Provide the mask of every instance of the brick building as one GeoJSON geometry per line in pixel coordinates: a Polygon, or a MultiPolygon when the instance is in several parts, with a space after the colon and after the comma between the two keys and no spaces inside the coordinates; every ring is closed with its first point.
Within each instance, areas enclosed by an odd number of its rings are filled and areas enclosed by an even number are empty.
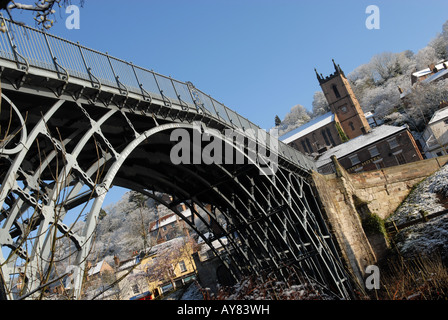
{"type": "MultiPolygon", "coordinates": [[[[173,212],[158,219],[150,223],[149,228],[149,234],[151,239],[158,243],[162,243],[168,241],[177,237],[181,235],[189,236],[189,229],[187,225],[177,214],[173,212]]],[[[186,209],[185,205],[181,205],[183,210],[181,212],[184,217],[188,219],[190,218],[192,213],[190,209],[186,209]]]]}
{"type": "Polygon", "coordinates": [[[335,156],[343,167],[350,173],[354,173],[390,167],[423,160],[421,153],[419,151],[415,141],[408,129],[405,127],[399,127],[384,125],[373,129],[368,133],[333,148],[322,155],[316,162],[318,168],[318,172],[322,174],[330,174],[335,172],[335,170],[331,157],[335,156]]]}

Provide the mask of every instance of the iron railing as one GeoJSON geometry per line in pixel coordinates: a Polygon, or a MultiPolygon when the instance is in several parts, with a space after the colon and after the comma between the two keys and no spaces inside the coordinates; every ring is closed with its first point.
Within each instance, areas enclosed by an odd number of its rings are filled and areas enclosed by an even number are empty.
{"type": "MultiPolygon", "coordinates": [[[[242,116],[193,86],[191,83],[179,81],[133,64],[81,45],[28,26],[22,26],[0,16],[6,32],[0,32],[0,58],[14,62],[19,70],[28,71],[32,68],[36,68],[56,73],[58,78],[67,82],[71,79],[78,79],[90,82],[93,88],[110,87],[119,91],[124,95],[131,93],[138,95],[144,100],[156,99],[162,101],[168,106],[177,105],[184,109],[204,112],[209,116],[219,120],[231,128],[242,131],[250,136],[250,128],[256,132],[262,129],[242,116]]],[[[314,161],[282,142],[278,141],[278,155],[303,168],[307,171],[316,169],[314,161]]],[[[269,133],[266,134],[267,141],[271,141],[271,137],[269,133]]]]}

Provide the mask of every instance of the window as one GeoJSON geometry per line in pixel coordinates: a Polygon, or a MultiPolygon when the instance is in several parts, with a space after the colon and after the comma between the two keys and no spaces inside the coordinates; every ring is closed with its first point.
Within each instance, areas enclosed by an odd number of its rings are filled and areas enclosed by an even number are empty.
{"type": "Polygon", "coordinates": [[[310,142],[308,138],[306,138],[306,142],[309,150],[309,153],[312,153],[313,151],[313,149],[310,142]]]}
{"type": "Polygon", "coordinates": [[[179,268],[181,272],[186,272],[187,270],[186,266],[184,261],[183,260],[179,262],[179,268]]]}
{"type": "Polygon", "coordinates": [[[329,138],[332,145],[335,146],[336,144],[334,141],[332,136],[331,133],[330,129],[327,127],[326,130],[326,132],[329,138]]]}
{"type": "Polygon", "coordinates": [[[349,125],[353,132],[354,130],[355,132],[355,128],[353,122],[349,122],[349,125]]]}
{"type": "Polygon", "coordinates": [[[373,162],[378,170],[379,169],[385,168],[385,166],[383,160],[384,159],[378,159],[378,160],[373,162]]]}
{"type": "Polygon", "coordinates": [[[392,154],[395,156],[395,157],[399,165],[405,164],[406,162],[406,161],[403,155],[401,150],[392,154]]]}
{"type": "Polygon", "coordinates": [[[372,158],[380,154],[379,153],[379,152],[376,146],[374,146],[368,149],[368,150],[370,154],[370,155],[372,158]]]}
{"type": "Polygon", "coordinates": [[[389,145],[390,149],[393,149],[399,146],[399,145],[395,137],[394,138],[387,140],[387,141],[389,145]]]}
{"type": "Polygon", "coordinates": [[[132,289],[134,294],[138,294],[139,292],[139,288],[137,284],[136,284],[132,286],[132,289]]]}
{"type": "Polygon", "coordinates": [[[171,264],[170,265],[167,269],[166,267],[166,271],[169,277],[175,277],[176,275],[174,270],[174,266],[175,265],[171,264]]]}
{"type": "Polygon", "coordinates": [[[332,88],[335,94],[336,98],[340,98],[341,96],[338,90],[336,85],[333,85],[332,88]]]}
{"type": "Polygon", "coordinates": [[[304,141],[301,141],[302,146],[305,152],[308,153],[309,153],[309,152],[304,141]]]}
{"type": "Polygon", "coordinates": [[[321,133],[324,139],[326,145],[330,145],[330,143],[326,134],[325,130],[322,130],[321,133]]]}
{"type": "Polygon", "coordinates": [[[350,156],[349,155],[350,162],[351,160],[352,166],[353,166],[359,163],[360,163],[360,161],[357,154],[354,155],[350,156]]]}

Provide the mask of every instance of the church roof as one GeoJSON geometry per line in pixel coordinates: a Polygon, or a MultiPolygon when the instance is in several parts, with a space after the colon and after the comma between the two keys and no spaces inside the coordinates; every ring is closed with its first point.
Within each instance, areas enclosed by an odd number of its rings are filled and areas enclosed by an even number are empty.
{"type": "Polygon", "coordinates": [[[384,139],[406,129],[405,126],[400,127],[385,125],[383,125],[378,127],[374,128],[366,134],[357,137],[333,148],[322,154],[316,162],[316,166],[319,168],[331,162],[331,158],[334,154],[338,160],[357,151],[384,139]]]}
{"type": "Polygon", "coordinates": [[[331,112],[327,112],[329,113],[324,114],[293,130],[279,137],[279,140],[287,144],[300,138],[326,125],[335,121],[335,115],[331,112]]]}

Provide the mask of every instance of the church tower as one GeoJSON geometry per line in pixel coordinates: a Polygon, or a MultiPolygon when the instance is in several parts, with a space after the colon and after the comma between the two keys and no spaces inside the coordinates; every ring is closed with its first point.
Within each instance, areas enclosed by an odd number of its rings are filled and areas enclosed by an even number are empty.
{"type": "Polygon", "coordinates": [[[315,69],[318,80],[331,110],[335,115],[335,119],[336,121],[349,139],[353,139],[370,131],[371,129],[362,109],[349,83],[339,65],[336,65],[333,59],[333,64],[336,72],[324,78],[321,73],[320,76],[315,69]]]}

